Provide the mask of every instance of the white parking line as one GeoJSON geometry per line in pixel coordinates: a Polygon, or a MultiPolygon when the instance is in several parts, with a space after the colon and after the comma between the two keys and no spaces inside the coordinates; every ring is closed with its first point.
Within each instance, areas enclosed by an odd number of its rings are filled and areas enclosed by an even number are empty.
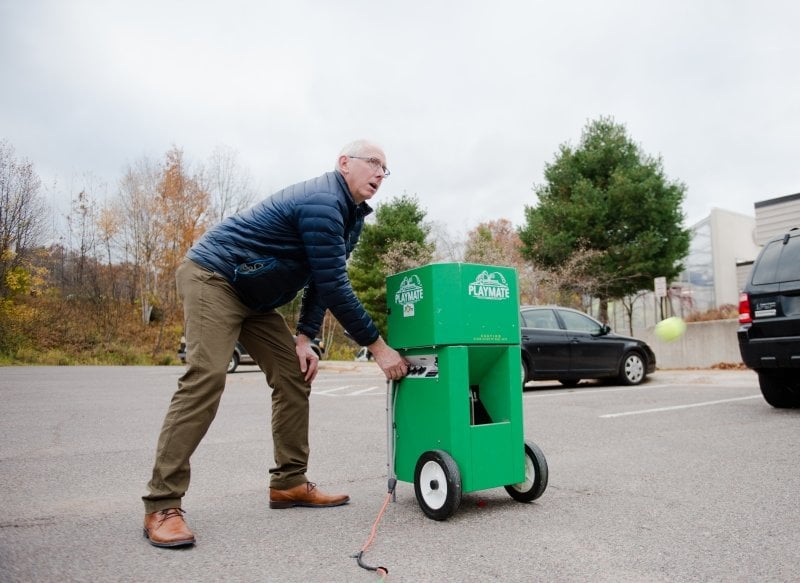
{"type": "Polygon", "coordinates": [[[383,393],[383,388],[376,386],[370,386],[365,388],[354,390],[351,392],[343,394],[340,391],[353,388],[353,385],[345,385],[324,390],[312,391],[312,396],[314,395],[332,397],[352,397],[370,393],[380,388],[382,395],[383,393]]]}
{"type": "Polygon", "coordinates": [[[319,391],[312,391],[312,395],[328,395],[337,391],[343,390],[348,388],[351,386],[349,385],[342,385],[344,386],[334,387],[335,388],[319,391]]]}
{"type": "Polygon", "coordinates": [[[666,407],[643,410],[622,412],[602,415],[600,415],[600,418],[612,418],[624,416],[662,412],[706,406],[758,398],[762,398],[760,394],[745,397],[720,400],[703,402],[691,404],[666,407]]]}
{"type": "Polygon", "coordinates": [[[380,388],[376,386],[372,386],[367,388],[350,393],[348,396],[354,396],[359,395],[370,392],[374,390],[380,388]]]}

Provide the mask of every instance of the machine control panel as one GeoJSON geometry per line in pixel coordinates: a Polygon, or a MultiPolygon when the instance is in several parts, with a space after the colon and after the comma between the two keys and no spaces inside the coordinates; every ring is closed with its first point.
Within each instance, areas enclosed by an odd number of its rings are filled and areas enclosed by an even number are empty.
{"type": "Polygon", "coordinates": [[[434,378],[438,377],[438,357],[432,354],[426,355],[404,356],[409,364],[408,369],[407,378],[434,378]]]}

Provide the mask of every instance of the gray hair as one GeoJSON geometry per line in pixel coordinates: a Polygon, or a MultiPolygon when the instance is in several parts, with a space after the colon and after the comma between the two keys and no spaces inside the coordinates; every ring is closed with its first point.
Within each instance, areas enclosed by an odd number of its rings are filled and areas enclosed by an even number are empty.
{"type": "Polygon", "coordinates": [[[339,158],[342,156],[364,156],[370,150],[376,149],[383,150],[373,142],[365,139],[360,139],[349,143],[342,148],[337,158],[336,169],[339,169],[339,158]]]}

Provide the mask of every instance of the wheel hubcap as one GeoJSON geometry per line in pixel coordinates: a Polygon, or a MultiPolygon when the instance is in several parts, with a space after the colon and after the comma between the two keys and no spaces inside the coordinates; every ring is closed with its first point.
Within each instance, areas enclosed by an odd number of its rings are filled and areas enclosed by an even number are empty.
{"type": "Polygon", "coordinates": [[[532,488],[535,478],[535,470],[533,462],[527,455],[525,458],[525,478],[523,481],[512,486],[516,490],[522,492],[527,492],[532,488]]]}
{"type": "Polygon", "coordinates": [[[628,379],[632,382],[637,382],[642,378],[644,369],[643,364],[641,360],[637,358],[630,358],[626,363],[626,374],[628,379]]]}
{"type": "Polygon", "coordinates": [[[444,504],[447,497],[446,476],[441,466],[432,460],[425,463],[420,472],[419,482],[422,496],[425,502],[430,508],[435,509],[441,508],[444,504]]]}

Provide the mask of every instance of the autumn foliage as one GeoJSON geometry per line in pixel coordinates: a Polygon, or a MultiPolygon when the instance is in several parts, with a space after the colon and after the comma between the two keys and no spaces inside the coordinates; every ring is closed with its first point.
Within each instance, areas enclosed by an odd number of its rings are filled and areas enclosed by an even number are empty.
{"type": "MultiPolygon", "coordinates": [[[[175,292],[174,271],[186,252],[208,226],[211,199],[201,170],[193,171],[187,166],[181,150],[173,147],[159,164],[145,158],[127,168],[114,196],[101,203],[92,181],[75,195],[66,222],[66,234],[47,246],[17,237],[6,237],[0,294],[0,355],[7,361],[48,364],[95,363],[133,364],[174,362],[182,326],[179,302],[175,292]]],[[[6,146],[0,167],[10,178],[4,182],[17,198],[28,197],[16,206],[34,206],[40,202],[37,182],[29,180],[27,190],[14,186],[26,177],[27,164],[18,162],[6,146]]],[[[4,212],[13,206],[7,201],[2,207],[4,212]]]]}

